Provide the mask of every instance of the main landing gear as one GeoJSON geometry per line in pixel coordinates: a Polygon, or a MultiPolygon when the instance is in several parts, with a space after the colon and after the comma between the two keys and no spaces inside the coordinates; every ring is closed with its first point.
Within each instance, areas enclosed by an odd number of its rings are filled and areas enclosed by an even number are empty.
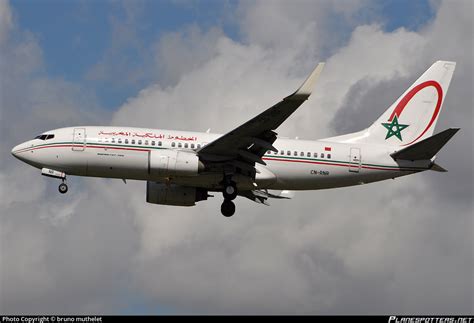
{"type": "Polygon", "coordinates": [[[235,212],[235,204],[231,200],[225,199],[221,206],[221,213],[226,217],[231,217],[235,212]]]}
{"type": "Polygon", "coordinates": [[[224,200],[221,206],[221,212],[224,216],[229,217],[231,217],[235,212],[235,206],[234,202],[232,202],[237,196],[237,188],[235,182],[234,182],[229,178],[225,178],[224,183],[223,194],[224,200]]]}
{"type": "Polygon", "coordinates": [[[223,193],[224,199],[230,200],[234,200],[237,196],[237,188],[235,183],[236,182],[230,181],[224,185],[224,188],[223,193]]]}

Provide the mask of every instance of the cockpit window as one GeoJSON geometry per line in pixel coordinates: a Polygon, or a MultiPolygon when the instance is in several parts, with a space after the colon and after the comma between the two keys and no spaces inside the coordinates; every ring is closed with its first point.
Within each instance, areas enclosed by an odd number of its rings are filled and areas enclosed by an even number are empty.
{"type": "Polygon", "coordinates": [[[44,135],[39,135],[34,138],[35,139],[46,140],[54,138],[54,134],[42,134],[44,135]]]}

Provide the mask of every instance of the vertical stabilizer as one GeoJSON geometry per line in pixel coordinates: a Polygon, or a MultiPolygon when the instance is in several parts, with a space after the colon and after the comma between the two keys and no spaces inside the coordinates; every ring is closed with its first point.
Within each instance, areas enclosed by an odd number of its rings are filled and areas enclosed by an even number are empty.
{"type": "Polygon", "coordinates": [[[370,127],[363,131],[357,133],[326,139],[336,141],[373,143],[389,145],[401,148],[409,146],[415,143],[432,136],[455,69],[456,63],[448,61],[437,61],[402,94],[370,127]]]}

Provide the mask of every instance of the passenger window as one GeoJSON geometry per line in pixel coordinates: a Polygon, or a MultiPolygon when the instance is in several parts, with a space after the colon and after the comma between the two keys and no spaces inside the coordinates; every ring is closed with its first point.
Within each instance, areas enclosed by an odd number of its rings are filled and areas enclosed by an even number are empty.
{"type": "Polygon", "coordinates": [[[148,146],[148,142],[149,144],[148,140],[145,140],[144,143],[144,145],[148,146]]]}
{"type": "Polygon", "coordinates": [[[277,155],[278,155],[278,151],[274,151],[274,154],[277,155]]]}
{"type": "Polygon", "coordinates": [[[155,146],[155,141],[151,141],[151,145],[154,146],[155,146]]]}
{"type": "Polygon", "coordinates": [[[135,144],[135,140],[133,139],[131,140],[131,144],[135,145],[133,144],[135,144]]]}
{"type": "Polygon", "coordinates": [[[102,142],[102,139],[100,138],[99,137],[98,142],[102,142]]]}
{"type": "Polygon", "coordinates": [[[311,157],[311,153],[309,152],[307,152],[307,157],[311,157]]]}
{"type": "Polygon", "coordinates": [[[313,156],[315,157],[313,158],[317,158],[318,156],[319,155],[315,152],[313,156]]]}
{"type": "Polygon", "coordinates": [[[191,146],[192,149],[196,148],[195,147],[194,143],[192,143],[191,146]]]}
{"type": "Polygon", "coordinates": [[[201,145],[199,144],[197,144],[197,148],[200,149],[201,147],[201,145]]]}
{"type": "Polygon", "coordinates": [[[138,145],[142,145],[142,140],[138,140],[138,145]]]}
{"type": "Polygon", "coordinates": [[[128,144],[129,142],[128,138],[127,140],[126,138],[124,141],[125,144],[128,144]]]}
{"type": "Polygon", "coordinates": [[[171,145],[171,147],[175,147],[175,142],[172,142],[171,145]]]}
{"type": "Polygon", "coordinates": [[[280,153],[282,155],[284,155],[284,150],[281,150],[280,153]]]}
{"type": "Polygon", "coordinates": [[[184,146],[184,148],[188,148],[188,143],[185,143],[184,146]]]}
{"type": "Polygon", "coordinates": [[[304,157],[304,152],[301,152],[300,155],[302,157],[304,157]]]}
{"type": "Polygon", "coordinates": [[[178,148],[182,148],[182,143],[180,141],[178,144],[178,148]]]}
{"type": "Polygon", "coordinates": [[[122,139],[120,137],[118,140],[119,145],[120,144],[122,143],[122,139]]]}
{"type": "Polygon", "coordinates": [[[291,151],[288,150],[287,153],[288,156],[291,156],[291,151]]]}
{"type": "Polygon", "coordinates": [[[160,141],[158,141],[158,146],[162,146],[162,142],[160,141]]]}
{"type": "Polygon", "coordinates": [[[294,151],[294,156],[298,156],[298,155],[297,151],[294,151]]]}
{"type": "Polygon", "coordinates": [[[330,159],[331,159],[331,154],[327,154],[327,158],[330,159]]]}
{"type": "Polygon", "coordinates": [[[324,153],[321,153],[321,158],[324,158],[324,153]]]}
{"type": "Polygon", "coordinates": [[[111,141],[113,143],[115,143],[115,138],[112,138],[111,141]]]}

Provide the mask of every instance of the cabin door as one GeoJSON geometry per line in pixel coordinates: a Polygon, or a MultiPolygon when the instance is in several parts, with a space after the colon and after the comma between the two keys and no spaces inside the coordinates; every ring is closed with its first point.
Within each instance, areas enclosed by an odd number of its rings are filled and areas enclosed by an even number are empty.
{"type": "Polygon", "coordinates": [[[86,128],[74,128],[73,137],[73,145],[72,150],[75,151],[84,151],[85,147],[86,134],[85,129],[86,128]]]}

